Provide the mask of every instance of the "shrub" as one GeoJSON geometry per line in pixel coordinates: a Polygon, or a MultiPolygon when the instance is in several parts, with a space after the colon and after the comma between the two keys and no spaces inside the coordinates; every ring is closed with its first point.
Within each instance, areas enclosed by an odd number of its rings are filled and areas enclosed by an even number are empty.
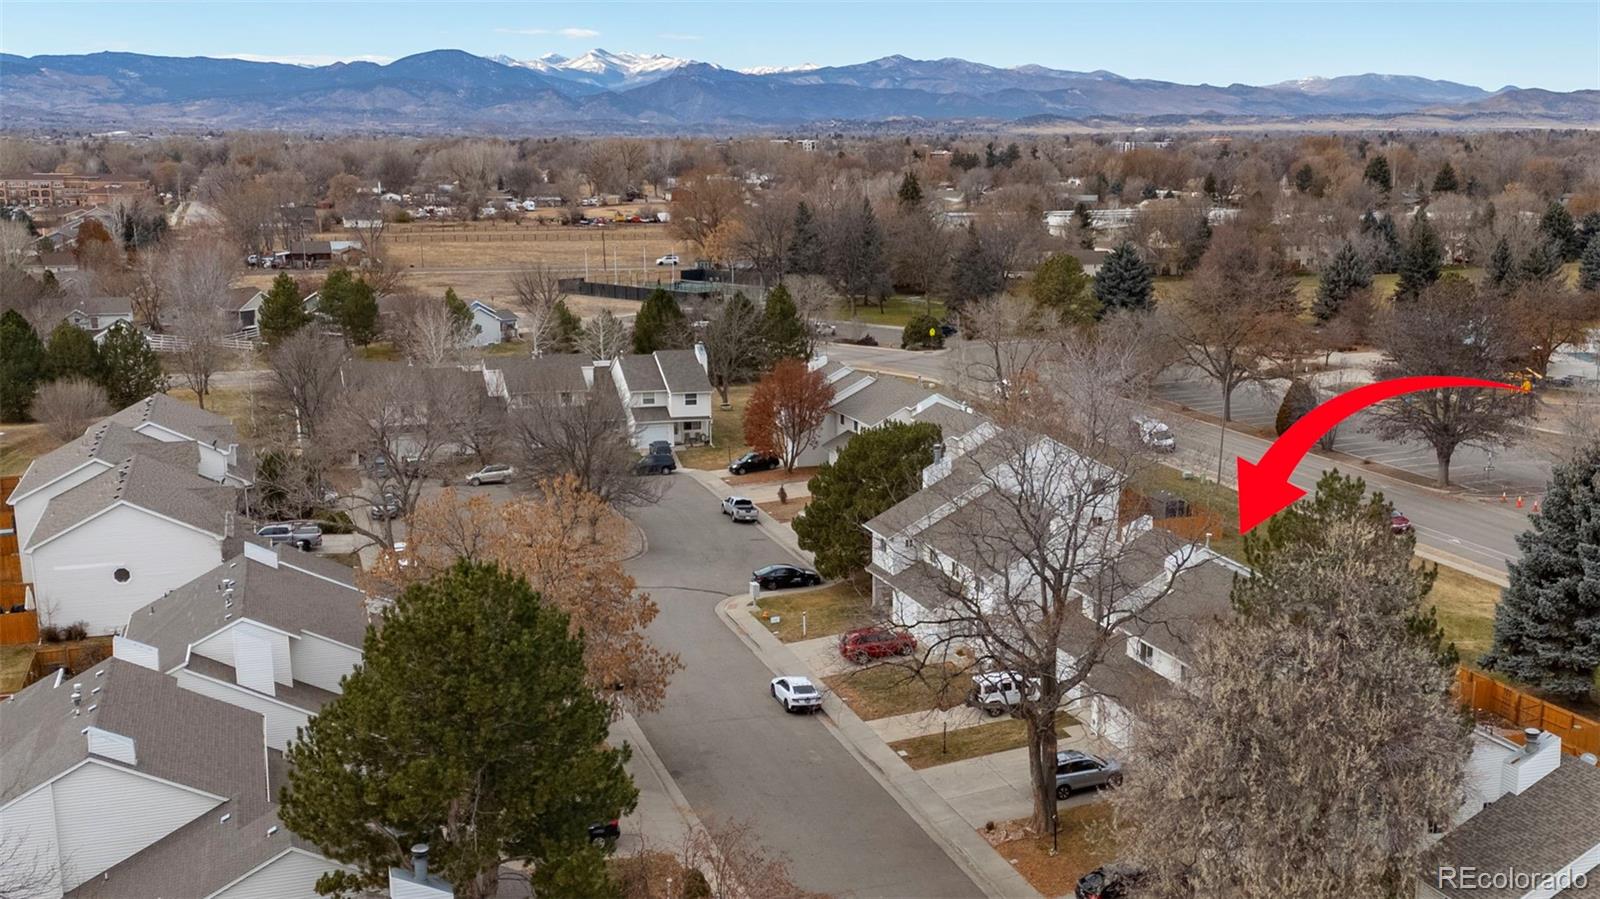
{"type": "Polygon", "coordinates": [[[1306,381],[1296,379],[1292,382],[1287,390],[1276,416],[1275,429],[1277,434],[1281,435],[1297,421],[1318,404],[1318,398],[1315,390],[1306,381]]]}
{"type": "Polygon", "coordinates": [[[47,624],[39,627],[40,641],[43,643],[58,643],[62,641],[62,629],[56,626],[47,624]]]}
{"type": "Polygon", "coordinates": [[[943,347],[944,339],[940,321],[924,313],[913,317],[904,327],[902,335],[902,349],[938,349],[943,347]]]}
{"type": "Polygon", "coordinates": [[[81,377],[67,377],[46,384],[39,388],[31,407],[32,417],[45,424],[51,436],[63,442],[69,441],[81,436],[87,427],[110,412],[106,392],[100,385],[81,377]]]}
{"type": "Polygon", "coordinates": [[[86,639],[88,635],[88,622],[79,620],[61,629],[61,637],[63,641],[80,641],[86,639]]]}

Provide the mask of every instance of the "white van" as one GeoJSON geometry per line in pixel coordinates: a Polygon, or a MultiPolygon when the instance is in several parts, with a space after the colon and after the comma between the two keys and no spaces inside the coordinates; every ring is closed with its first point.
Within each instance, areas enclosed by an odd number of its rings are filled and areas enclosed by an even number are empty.
{"type": "Polygon", "coordinates": [[[1136,435],[1141,444],[1157,452],[1166,453],[1174,452],[1176,448],[1176,437],[1166,423],[1152,417],[1140,416],[1133,419],[1133,427],[1136,435]]]}

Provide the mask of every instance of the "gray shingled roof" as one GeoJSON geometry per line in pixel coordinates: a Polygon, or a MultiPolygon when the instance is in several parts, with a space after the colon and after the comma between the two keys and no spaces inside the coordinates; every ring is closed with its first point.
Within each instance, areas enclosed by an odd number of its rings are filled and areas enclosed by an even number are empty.
{"type": "Polygon", "coordinates": [[[1214,559],[1200,563],[1191,563],[1174,578],[1169,591],[1142,620],[1131,621],[1124,627],[1128,632],[1184,661],[1192,663],[1197,642],[1205,629],[1215,623],[1229,620],[1233,614],[1231,593],[1236,575],[1234,570],[1214,559]]]}
{"type": "Polygon", "coordinates": [[[491,362],[492,367],[502,372],[508,394],[514,397],[547,395],[565,392],[576,394],[587,393],[588,387],[582,368],[591,361],[581,354],[556,354],[534,358],[507,358],[491,362]]]}
{"type": "Polygon", "coordinates": [[[902,593],[930,612],[949,606],[955,602],[959,586],[935,566],[920,559],[895,574],[872,563],[867,569],[870,574],[902,593]]]}
{"type": "Polygon", "coordinates": [[[233,511],[234,488],[219,485],[188,470],[179,469],[153,456],[135,454],[127,460],[52,498],[29,539],[28,548],[35,547],[118,503],[123,502],[176,520],[220,537],[224,534],[227,514],[233,511]]]}
{"type": "Polygon", "coordinates": [[[185,442],[165,442],[139,433],[107,419],[89,427],[83,436],[33,460],[15,489],[12,498],[20,498],[51,483],[88,462],[97,461],[109,468],[127,460],[138,452],[164,460],[175,467],[198,468],[198,449],[194,444],[185,442]]]}
{"type": "MultiPolygon", "coordinates": [[[[109,659],[55,687],[53,677],[38,681],[0,705],[0,769],[8,772],[0,784],[0,804],[54,778],[90,756],[82,729],[92,726],[134,739],[137,770],[222,797],[260,797],[254,808],[263,810],[266,788],[262,717],[257,713],[183,689],[172,677],[117,659],[109,659]],[[74,717],[71,696],[73,683],[82,685],[80,712],[74,717]]],[[[125,767],[121,762],[106,760],[108,764],[125,767]]]]}
{"type": "Polygon", "coordinates": [[[72,310],[90,315],[132,315],[131,298],[114,296],[94,296],[80,298],[74,301],[72,310]]]}
{"type": "Polygon", "coordinates": [[[254,297],[263,292],[259,289],[254,287],[240,287],[229,289],[221,304],[223,309],[230,312],[237,312],[250,302],[254,297]]]}
{"type": "Polygon", "coordinates": [[[625,383],[630,392],[666,390],[666,384],[654,357],[650,355],[630,355],[620,356],[614,364],[620,365],[625,383]]]}
{"type": "Polygon", "coordinates": [[[983,416],[936,401],[921,412],[912,416],[913,420],[920,423],[933,423],[940,426],[942,437],[947,439],[961,437],[986,420],[983,416]]]}
{"type": "Polygon", "coordinates": [[[160,670],[167,671],[183,663],[188,647],[219,630],[231,620],[250,619],[292,634],[311,632],[358,648],[362,647],[368,621],[363,594],[356,589],[352,569],[291,549],[278,547],[279,565],[276,569],[240,554],[131,614],[125,633],[130,638],[158,649],[160,670]],[[233,607],[225,608],[220,585],[222,579],[233,579],[233,607]]]}
{"type": "Polygon", "coordinates": [[[653,354],[668,390],[673,393],[709,393],[711,386],[706,371],[701,365],[694,350],[658,350],[653,354]]]}
{"type": "Polygon", "coordinates": [[[150,422],[198,441],[226,446],[240,442],[237,430],[228,419],[158,392],[110,416],[109,421],[132,428],[150,422]]]}
{"type": "MultiPolygon", "coordinates": [[[[1600,843],[1600,768],[1564,754],[1558,767],[1521,793],[1502,796],[1450,832],[1428,855],[1420,872],[1425,883],[1451,899],[1516,899],[1526,892],[1516,887],[1466,889],[1451,885],[1440,885],[1435,873],[1440,866],[1474,867],[1483,872],[1519,871],[1530,872],[1557,872],[1600,843]]],[[[1568,890],[1560,896],[1578,896],[1586,893],[1568,890]]],[[[1590,871],[1591,884],[1598,875],[1590,871]]]]}
{"type": "Polygon", "coordinates": [[[1083,683],[1093,694],[1108,697],[1136,714],[1150,703],[1171,695],[1175,685],[1129,656],[1126,651],[1126,636],[1114,633],[1106,637],[1092,619],[1074,610],[1065,617],[1058,647],[1068,656],[1077,657],[1097,640],[1106,639],[1104,653],[1091,669],[1083,683]]]}
{"type": "MultiPolygon", "coordinates": [[[[337,698],[338,694],[301,681],[295,681],[287,685],[280,682],[274,682],[274,698],[297,708],[314,713],[319,712],[323,706],[337,698]]],[[[235,666],[204,656],[192,655],[185,667],[196,674],[229,684],[237,684],[237,674],[235,666]]]]}
{"type": "Polygon", "coordinates": [[[931,391],[904,380],[888,377],[877,377],[873,382],[832,405],[831,411],[854,419],[869,427],[878,425],[898,411],[913,406],[932,395],[931,391]]]}

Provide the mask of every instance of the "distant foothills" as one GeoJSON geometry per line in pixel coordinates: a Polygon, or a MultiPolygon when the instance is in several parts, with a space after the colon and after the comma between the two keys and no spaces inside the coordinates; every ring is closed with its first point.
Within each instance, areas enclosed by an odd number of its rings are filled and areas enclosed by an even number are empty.
{"type": "Polygon", "coordinates": [[[123,53],[25,57],[0,53],[0,119],[9,129],[223,129],[262,128],[384,132],[413,131],[644,133],[781,130],[802,127],[852,128],[999,127],[1030,129],[1140,125],[1167,127],[1272,126],[1406,128],[1593,127],[1600,124],[1600,90],[1562,92],[1507,86],[1497,90],[1414,76],[1371,74],[1302,79],[1269,85],[1195,85],[1035,66],[997,67],[958,59],[918,60],[896,55],[854,65],[771,67],[739,71],[693,60],[595,50],[574,58],[551,55],[529,60],[481,57],[458,50],[435,50],[387,63],[353,62],[316,67],[225,58],[170,57],[123,53]]]}

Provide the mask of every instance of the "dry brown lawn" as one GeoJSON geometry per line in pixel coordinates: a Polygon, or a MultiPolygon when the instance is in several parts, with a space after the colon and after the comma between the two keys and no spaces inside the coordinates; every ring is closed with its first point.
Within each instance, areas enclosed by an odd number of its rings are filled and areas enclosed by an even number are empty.
{"type": "Polygon", "coordinates": [[[1046,897],[1072,896],[1079,877],[1116,859],[1118,849],[1113,826],[1112,810],[1106,801],[1061,808],[1059,812],[1058,853],[1052,856],[1050,834],[1036,835],[1025,830],[1026,820],[1002,823],[993,832],[981,828],[978,833],[994,845],[995,851],[1018,871],[1036,889],[1046,897]],[[994,843],[999,836],[1010,837],[1002,842],[994,843]]]}
{"type": "Polygon", "coordinates": [[[19,475],[23,473],[32,459],[59,447],[62,442],[50,435],[44,424],[34,423],[0,423],[0,433],[5,434],[0,439],[0,475],[19,475]]]}
{"type": "Polygon", "coordinates": [[[836,634],[871,623],[870,604],[870,583],[855,584],[847,579],[814,589],[767,594],[757,601],[757,615],[773,634],[786,643],[836,634]],[[802,612],[805,614],[806,634],[801,633],[802,612]],[[771,615],[779,617],[777,623],[770,620],[771,615]]]}
{"type": "Polygon", "coordinates": [[[883,662],[824,678],[824,683],[864,721],[935,709],[950,709],[960,706],[970,683],[954,665],[947,665],[942,673],[936,665],[923,666],[921,670],[891,662],[883,662]]]}

